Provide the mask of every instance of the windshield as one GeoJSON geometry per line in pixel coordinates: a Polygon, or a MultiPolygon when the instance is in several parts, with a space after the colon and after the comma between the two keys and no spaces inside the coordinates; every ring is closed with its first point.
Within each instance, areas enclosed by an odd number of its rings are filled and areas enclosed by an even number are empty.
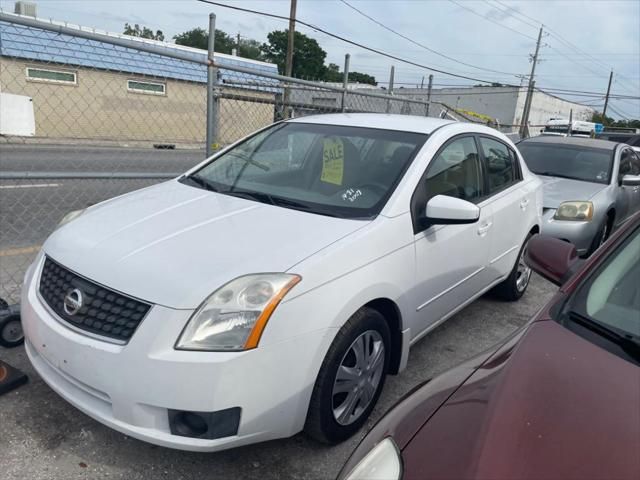
{"type": "Polygon", "coordinates": [[[218,157],[182,182],[229,195],[234,195],[265,203],[327,215],[351,218],[371,217],[379,212],[417,152],[427,139],[427,135],[414,133],[344,126],[295,123],[280,123],[260,132],[218,157]]]}
{"type": "Polygon", "coordinates": [[[552,176],[605,184],[609,184],[612,167],[613,155],[611,150],[583,147],[575,145],[547,144],[532,142],[521,142],[518,147],[529,169],[534,173],[540,175],[552,176]]]}
{"type": "Polygon", "coordinates": [[[598,327],[597,331],[609,333],[608,337],[622,339],[625,343],[636,345],[636,351],[640,346],[640,227],[622,244],[588,280],[577,292],[570,308],[570,314],[576,314],[578,318],[592,322],[598,327]]]}

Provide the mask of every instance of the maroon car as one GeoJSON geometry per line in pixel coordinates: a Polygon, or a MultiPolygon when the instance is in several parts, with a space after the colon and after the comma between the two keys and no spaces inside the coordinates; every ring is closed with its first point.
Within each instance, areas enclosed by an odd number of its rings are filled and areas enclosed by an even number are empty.
{"type": "Polygon", "coordinates": [[[405,479],[640,479],[640,217],[638,213],[587,261],[579,260],[571,244],[549,237],[535,236],[528,246],[527,261],[534,270],[561,287],[553,299],[524,327],[498,347],[420,386],[396,405],[367,435],[352,455],[339,476],[342,480],[405,479]]]}

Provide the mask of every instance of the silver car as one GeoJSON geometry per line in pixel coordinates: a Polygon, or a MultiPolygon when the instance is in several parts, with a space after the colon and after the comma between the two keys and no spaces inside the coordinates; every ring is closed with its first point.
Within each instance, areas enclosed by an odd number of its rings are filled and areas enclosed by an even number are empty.
{"type": "Polygon", "coordinates": [[[619,226],[631,215],[640,209],[640,155],[629,146],[625,144],[587,138],[544,137],[540,136],[522,141],[517,145],[531,171],[540,176],[544,183],[543,214],[542,233],[573,243],[581,256],[588,256],[602,244],[613,230],[619,226]]]}

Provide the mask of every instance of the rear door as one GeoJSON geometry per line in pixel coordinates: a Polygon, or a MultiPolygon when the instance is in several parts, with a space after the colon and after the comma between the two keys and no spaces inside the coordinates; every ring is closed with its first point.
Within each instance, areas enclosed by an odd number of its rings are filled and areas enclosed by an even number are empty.
{"type": "Polygon", "coordinates": [[[492,282],[506,275],[510,272],[515,264],[519,251],[527,235],[530,222],[529,218],[535,214],[535,191],[529,191],[523,183],[523,178],[518,157],[511,147],[496,138],[481,134],[478,139],[482,161],[484,166],[488,199],[482,204],[491,206],[493,214],[493,231],[491,244],[489,249],[488,272],[492,282]]]}

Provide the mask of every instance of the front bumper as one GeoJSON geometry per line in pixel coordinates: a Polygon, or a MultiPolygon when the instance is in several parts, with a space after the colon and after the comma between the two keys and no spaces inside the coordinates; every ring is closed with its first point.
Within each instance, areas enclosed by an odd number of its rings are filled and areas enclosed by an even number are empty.
{"type": "Polygon", "coordinates": [[[545,209],[543,213],[543,219],[541,233],[570,242],[575,245],[579,255],[583,255],[587,253],[592,243],[595,236],[597,235],[600,224],[595,217],[590,222],[578,221],[568,221],[556,220],[553,218],[557,209],[545,209]]]}
{"type": "Polygon", "coordinates": [[[317,370],[324,352],[330,343],[332,336],[330,331],[316,331],[282,342],[244,352],[199,352],[177,351],[172,347],[191,314],[192,310],[176,310],[156,305],[151,310],[127,345],[118,345],[89,337],[70,329],[43,304],[36,290],[43,262],[41,256],[29,271],[23,288],[21,312],[26,339],[26,351],[36,371],[50,387],[75,407],[107,426],[138,439],[166,447],[195,451],[215,451],[261,441],[290,436],[302,429],[317,370]],[[241,411],[239,428],[236,435],[212,440],[173,435],[169,425],[169,410],[212,412],[239,407],[241,411]]]}

